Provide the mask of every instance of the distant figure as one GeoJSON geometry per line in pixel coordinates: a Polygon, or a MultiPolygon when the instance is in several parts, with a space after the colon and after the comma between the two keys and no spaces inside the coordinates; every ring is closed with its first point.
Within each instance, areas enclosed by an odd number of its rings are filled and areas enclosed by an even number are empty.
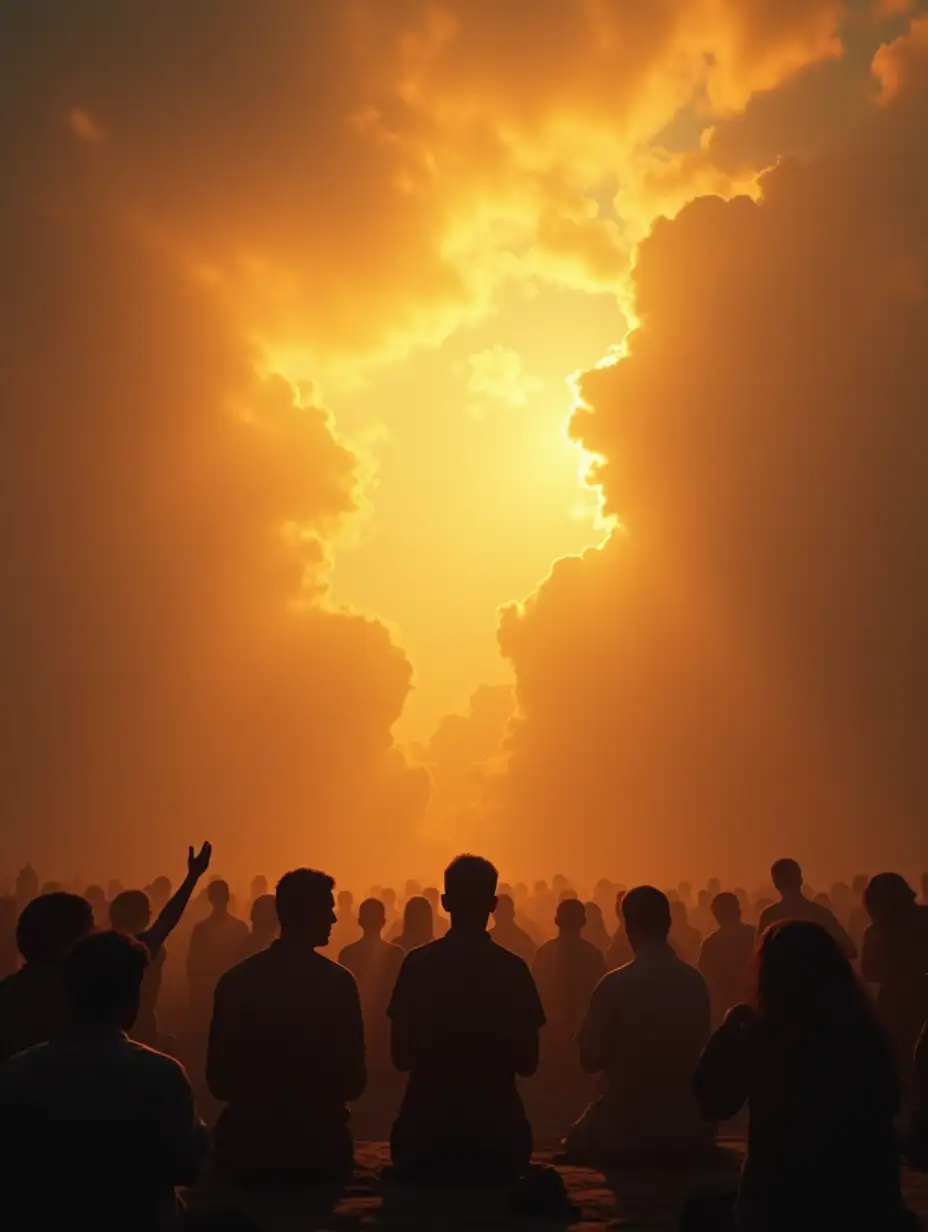
{"type": "Polygon", "coordinates": [[[545,1067],[572,1067],[576,1062],[575,1038],[588,1008],[593,992],[606,972],[606,964],[600,949],[582,937],[582,933],[587,921],[586,906],[577,899],[567,899],[559,905],[555,920],[559,936],[542,945],[537,952],[533,966],[533,974],[544,1009],[547,1026],[541,1040],[545,1067]]]}
{"type": "Polygon", "coordinates": [[[332,930],[329,945],[329,957],[335,959],[342,949],[358,939],[360,934],[355,914],[354,897],[351,891],[343,890],[338,893],[336,900],[336,922],[332,930]]]}
{"type": "Polygon", "coordinates": [[[389,1059],[387,1010],[404,957],[404,951],[397,945],[383,941],[382,934],[387,919],[381,900],[368,897],[360,906],[358,920],[362,933],[361,939],[344,948],[339,955],[339,963],[353,974],[357,983],[363,1016],[368,1057],[371,1069],[383,1069],[389,1059]]]}
{"type": "Polygon", "coordinates": [[[701,1156],[713,1146],[714,1128],[699,1114],[691,1078],[710,1031],[709,994],[700,972],[677,957],[668,943],[671,920],[668,898],[654,887],[645,886],[629,891],[622,903],[625,926],[635,957],[631,963],[606,975],[598,984],[578,1036],[581,1063],[586,1072],[604,1074],[604,1090],[567,1135],[567,1154],[572,1161],[594,1165],[640,1158],[659,1162],[701,1156]]]}
{"type": "Polygon", "coordinates": [[[22,1053],[0,1066],[0,1172],[5,1213],[16,1232],[72,1228],[157,1232],[182,1226],[175,1187],[193,1183],[209,1141],[196,1115],[192,1090],[180,1064],[127,1038],[135,1018],[148,957],[144,945],[120,933],[93,934],[77,944],[66,959],[63,973],[71,1025],[53,1040],[22,1053]]]}
{"type": "Polygon", "coordinates": [[[358,989],[350,972],[315,951],[327,945],[335,921],[332,879],[319,871],[300,869],[286,874],[277,886],[276,903],[281,932],[279,939],[225,973],[218,982],[208,1047],[207,1082],[214,1097],[227,1103],[216,1126],[214,1146],[217,1175],[227,1183],[262,1189],[297,1187],[344,1178],[352,1167],[353,1148],[346,1104],[359,1098],[365,1086],[364,1038],[358,989]]]}
{"type": "Polygon", "coordinates": [[[244,940],[240,954],[240,961],[268,947],[280,934],[275,895],[263,894],[252,901],[250,912],[251,931],[244,940]]]}
{"type": "Polygon", "coordinates": [[[878,984],[877,1013],[894,1047],[900,1077],[908,1092],[913,1076],[913,1053],[923,1025],[928,1017],[928,908],[917,904],[915,892],[898,873],[882,873],[872,878],[865,892],[864,901],[872,923],[864,935],[861,957],[861,974],[864,980],[878,984]]]}
{"type": "Polygon", "coordinates": [[[155,923],[151,923],[151,906],[147,894],[138,890],[124,891],[114,899],[109,909],[110,924],[112,929],[135,938],[145,945],[149,958],[143,982],[141,998],[135,1021],[133,1038],[154,1048],[159,1046],[157,1008],[166,957],[165,943],[180,921],[196,886],[208,868],[211,856],[211,844],[205,843],[197,854],[191,846],[188,851],[188,873],[177,892],[163,907],[155,923]]]}
{"type": "Polygon", "coordinates": [[[536,946],[530,935],[516,922],[516,912],[513,898],[508,895],[499,895],[494,913],[494,925],[489,934],[494,942],[521,958],[529,967],[533,963],[536,950],[536,946]]]}
{"type": "Polygon", "coordinates": [[[431,886],[424,889],[423,895],[429,902],[432,908],[434,933],[436,938],[444,936],[448,929],[448,919],[440,910],[441,894],[437,887],[431,886]]]}
{"type": "Polygon", "coordinates": [[[857,950],[853,941],[830,910],[808,898],[803,892],[803,874],[798,863],[791,859],[782,859],[775,862],[771,869],[771,879],[780,896],[780,900],[765,909],[760,917],[757,933],[762,934],[771,924],[788,920],[800,920],[818,924],[831,934],[844,955],[849,959],[857,958],[857,950]]]}
{"type": "Polygon", "coordinates": [[[68,1014],[63,978],[64,961],[71,948],[93,930],[93,915],[89,902],[77,895],[59,893],[32,899],[20,915],[16,931],[16,943],[24,962],[24,967],[0,982],[0,1062],[33,1045],[45,1042],[57,1035],[66,1025],[68,1014]]]}
{"type": "Polygon", "coordinates": [[[195,1026],[208,1023],[213,996],[220,977],[238,961],[249,934],[248,926],[229,912],[231,894],[228,882],[216,878],[209,885],[206,893],[212,914],[196,924],[192,932],[187,957],[187,972],[191,1017],[195,1026]]]}
{"type": "Polygon", "coordinates": [[[600,907],[595,901],[585,902],[586,916],[586,923],[583,933],[584,939],[592,944],[604,955],[608,952],[611,943],[611,939],[605,925],[600,907]]]}
{"type": "Polygon", "coordinates": [[[396,891],[389,887],[385,887],[380,896],[385,908],[388,928],[392,928],[392,926],[399,918],[399,913],[397,907],[397,896],[396,891]]]}
{"type": "Polygon", "coordinates": [[[90,904],[93,911],[95,927],[101,929],[108,927],[109,917],[109,907],[103,887],[93,883],[85,889],[83,896],[90,904]]]}
{"type": "Polygon", "coordinates": [[[670,903],[671,917],[671,928],[669,936],[670,945],[681,959],[693,966],[697,965],[702,939],[701,934],[689,922],[687,907],[682,898],[670,903]]]}
{"type": "Polygon", "coordinates": [[[28,862],[19,872],[16,882],[16,895],[19,911],[23,911],[27,905],[39,895],[39,878],[35,869],[28,862]]]}
{"type": "Polygon", "coordinates": [[[394,943],[406,953],[413,949],[426,944],[434,939],[432,909],[427,899],[421,896],[410,898],[405,905],[401,930],[394,938],[394,943]]]}
{"type": "Polygon", "coordinates": [[[706,981],[709,991],[713,1025],[720,1025],[729,1008],[745,1001],[749,994],[756,934],[754,928],[743,921],[741,904],[734,893],[719,893],[712,901],[712,913],[719,928],[703,941],[698,960],[698,967],[706,981]]]}
{"type": "Polygon", "coordinates": [[[410,952],[404,960],[389,1009],[392,1026],[392,1056],[397,1069],[410,1074],[407,1089],[391,1138],[391,1153],[398,1176],[411,1181],[450,1180],[502,1182],[517,1178],[529,1164],[533,1139],[516,1086],[516,1076],[531,1076],[538,1066],[539,1032],[545,1017],[530,971],[520,958],[492,942],[486,926],[496,905],[497,869],[477,856],[459,856],[446,870],[442,904],[452,920],[447,936],[410,952]]]}
{"type": "Polygon", "coordinates": [[[257,875],[252,878],[250,886],[250,901],[252,905],[259,899],[268,895],[269,891],[269,886],[267,878],[262,875],[257,875]]]}
{"type": "Polygon", "coordinates": [[[18,909],[17,900],[11,896],[0,897],[0,981],[11,975],[19,969],[19,954],[16,942],[16,928],[18,916],[18,909]]]}
{"type": "Polygon", "coordinates": [[[167,876],[161,875],[155,878],[151,886],[149,896],[152,911],[156,917],[166,908],[173,895],[172,883],[167,876]]]}
{"type": "Polygon", "coordinates": [[[750,1111],[748,1147],[737,1204],[735,1226],[745,1232],[808,1232],[819,1229],[892,1232],[914,1226],[902,1203],[898,1152],[893,1121],[898,1105],[898,1088],[891,1051],[867,998],[833,935],[817,924],[803,921],[779,923],[761,936],[756,1007],[736,1006],[713,1036],[699,1064],[694,1081],[704,1115],[719,1120],[732,1118],[746,1102],[750,1111]]]}
{"type": "Polygon", "coordinates": [[[627,935],[622,910],[622,905],[626,891],[621,889],[616,893],[615,906],[615,914],[618,924],[617,930],[613,936],[606,954],[606,966],[609,971],[620,968],[633,960],[634,954],[627,935]]]}

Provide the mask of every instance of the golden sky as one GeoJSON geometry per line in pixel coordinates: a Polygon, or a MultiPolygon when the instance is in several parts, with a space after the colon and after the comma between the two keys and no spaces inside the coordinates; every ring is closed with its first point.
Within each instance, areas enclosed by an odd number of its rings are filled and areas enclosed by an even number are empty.
{"type": "Polygon", "coordinates": [[[905,0],[274,0],[166,0],[156,10],[104,0],[69,6],[37,0],[3,16],[0,354],[5,372],[3,812],[12,819],[14,861],[38,852],[67,870],[92,850],[135,873],[206,828],[242,870],[305,861],[374,881],[432,868],[458,845],[483,847],[510,865],[673,876],[763,866],[781,839],[816,866],[928,860],[912,826],[928,796],[913,735],[926,715],[919,650],[925,539],[919,464],[928,435],[917,408],[926,389],[924,284],[927,16],[905,0]]]}

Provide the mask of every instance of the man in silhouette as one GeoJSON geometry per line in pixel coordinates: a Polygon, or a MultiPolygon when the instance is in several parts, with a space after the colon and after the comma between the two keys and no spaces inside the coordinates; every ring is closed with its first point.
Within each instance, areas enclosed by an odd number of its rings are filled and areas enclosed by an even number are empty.
{"type": "Polygon", "coordinates": [[[494,914],[494,926],[489,933],[494,942],[520,957],[527,965],[531,966],[536,952],[536,946],[529,934],[516,923],[516,914],[514,900],[508,895],[500,895],[497,900],[497,905],[494,914]]]}
{"type": "Polygon", "coordinates": [[[698,967],[706,981],[709,991],[713,1026],[720,1025],[730,1007],[747,1001],[751,976],[751,965],[755,947],[755,929],[742,920],[742,907],[734,893],[722,892],[712,900],[711,911],[719,928],[704,940],[699,954],[698,967]]]}
{"type": "Polygon", "coordinates": [[[627,935],[635,956],[630,964],[605,976],[595,990],[578,1037],[581,1065],[587,1073],[604,1075],[604,1090],[568,1133],[567,1152],[572,1161],[597,1165],[636,1157],[658,1161],[699,1156],[712,1147],[713,1129],[701,1116],[693,1093],[692,1076],[710,1032],[709,996],[704,979],[697,970],[677,957],[668,942],[671,920],[668,898],[654,887],[642,886],[627,893],[622,906],[627,935]]]}
{"type": "Polygon", "coordinates": [[[27,1048],[50,1039],[65,1026],[68,1013],[63,980],[63,963],[71,948],[93,929],[93,914],[89,903],[79,896],[61,892],[32,899],[20,915],[16,930],[17,947],[24,961],[24,967],[0,982],[0,1062],[27,1048]]]}
{"type": "Polygon", "coordinates": [[[268,947],[280,935],[275,896],[270,894],[263,894],[252,902],[250,913],[251,930],[243,944],[239,959],[244,959],[268,947]]]}
{"type": "Polygon", "coordinates": [[[856,946],[830,909],[815,902],[803,893],[803,873],[797,861],[788,858],[775,861],[771,869],[771,879],[780,896],[780,900],[765,908],[760,917],[758,927],[758,936],[773,923],[788,920],[802,920],[818,924],[829,932],[847,958],[853,960],[858,956],[856,946]]]}
{"type": "Polygon", "coordinates": [[[217,878],[208,885],[207,898],[212,911],[207,918],[196,924],[192,932],[187,957],[187,970],[191,1015],[195,1027],[202,1027],[208,1022],[213,997],[219,978],[238,961],[249,933],[248,926],[230,913],[231,892],[227,882],[217,878]]]}
{"type": "Polygon", "coordinates": [[[284,875],[275,891],[281,938],[227,972],[218,982],[209,1040],[206,1081],[214,1097],[227,1103],[214,1132],[217,1174],[228,1183],[255,1188],[293,1188],[342,1179],[351,1170],[353,1151],[346,1104],[359,1098],[365,1087],[364,1037],[358,990],[351,972],[316,952],[327,945],[335,920],[332,878],[315,870],[299,869],[284,875]]]}
{"type": "Polygon", "coordinates": [[[558,907],[555,919],[558,936],[542,945],[537,952],[533,966],[533,974],[545,1012],[546,1028],[542,1043],[546,1068],[575,1062],[576,1056],[574,1041],[594,990],[606,972],[606,963],[600,950],[581,936],[587,920],[585,904],[576,899],[565,899],[558,907]]]}
{"type": "Polygon", "coordinates": [[[372,1068],[382,1068],[389,1058],[387,1010],[404,956],[404,951],[398,946],[383,940],[382,933],[386,923],[386,914],[381,900],[370,898],[363,901],[359,910],[358,923],[362,931],[362,938],[345,947],[339,955],[339,963],[353,974],[357,983],[363,1014],[368,1055],[372,1068]]]}
{"type": "Polygon", "coordinates": [[[51,1042],[29,1049],[0,1066],[0,1168],[6,1218],[17,1232],[71,1227],[152,1232],[181,1227],[175,1187],[192,1183],[209,1142],[195,1112],[191,1088],[183,1069],[175,1061],[126,1038],[136,1015],[148,955],[143,945],[122,933],[95,933],[76,944],[64,963],[64,982],[71,1024],[51,1042]]]}
{"type": "Polygon", "coordinates": [[[614,970],[631,962],[634,956],[626,931],[622,911],[622,905],[626,892],[623,888],[616,892],[615,905],[615,914],[618,926],[606,954],[606,962],[607,970],[614,970]]]}
{"type": "Polygon", "coordinates": [[[496,906],[497,871],[490,862],[473,855],[458,856],[446,870],[442,904],[452,920],[447,935],[407,954],[389,1007],[394,1065],[410,1075],[407,1090],[391,1139],[392,1158],[398,1175],[406,1180],[470,1180],[500,1183],[517,1177],[529,1163],[533,1138],[516,1086],[516,1075],[531,1076],[538,1066],[539,1032],[545,1016],[529,969],[519,957],[494,943],[487,931],[488,918],[496,906]]]}

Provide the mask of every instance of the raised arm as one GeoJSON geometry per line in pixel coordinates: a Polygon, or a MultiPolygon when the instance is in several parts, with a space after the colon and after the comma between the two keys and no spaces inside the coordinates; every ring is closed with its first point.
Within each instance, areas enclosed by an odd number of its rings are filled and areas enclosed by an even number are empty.
{"type": "Polygon", "coordinates": [[[188,850],[188,872],[183,882],[142,938],[148,940],[153,951],[160,950],[181,919],[196,886],[209,867],[212,849],[210,842],[205,842],[197,854],[191,846],[188,850]]]}

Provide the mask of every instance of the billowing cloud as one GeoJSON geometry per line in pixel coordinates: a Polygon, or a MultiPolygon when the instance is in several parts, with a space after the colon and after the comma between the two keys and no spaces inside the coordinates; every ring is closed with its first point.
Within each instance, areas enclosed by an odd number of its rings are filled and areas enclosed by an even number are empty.
{"type": "Polygon", "coordinates": [[[920,866],[928,789],[922,741],[928,710],[923,644],[928,615],[928,530],[924,478],[928,452],[928,191],[924,105],[928,83],[921,22],[878,54],[873,66],[882,89],[852,147],[804,165],[786,161],[763,178],[761,200],[705,198],[658,226],[641,247],[634,278],[640,324],[622,361],[586,375],[573,431],[603,461],[599,474],[608,506],[624,524],[602,549],[559,562],[535,595],[504,613],[499,640],[516,671],[520,718],[512,729],[507,809],[513,845],[534,843],[542,869],[560,865],[629,877],[758,871],[773,857],[793,852],[824,875],[880,865],[920,866]]]}
{"type": "Polygon", "coordinates": [[[469,356],[466,365],[459,365],[458,374],[465,378],[468,391],[475,397],[472,406],[474,413],[481,414],[487,409],[500,404],[516,407],[525,407],[532,396],[543,388],[543,383],[537,378],[526,372],[523,359],[518,351],[497,344],[469,356]]]}

